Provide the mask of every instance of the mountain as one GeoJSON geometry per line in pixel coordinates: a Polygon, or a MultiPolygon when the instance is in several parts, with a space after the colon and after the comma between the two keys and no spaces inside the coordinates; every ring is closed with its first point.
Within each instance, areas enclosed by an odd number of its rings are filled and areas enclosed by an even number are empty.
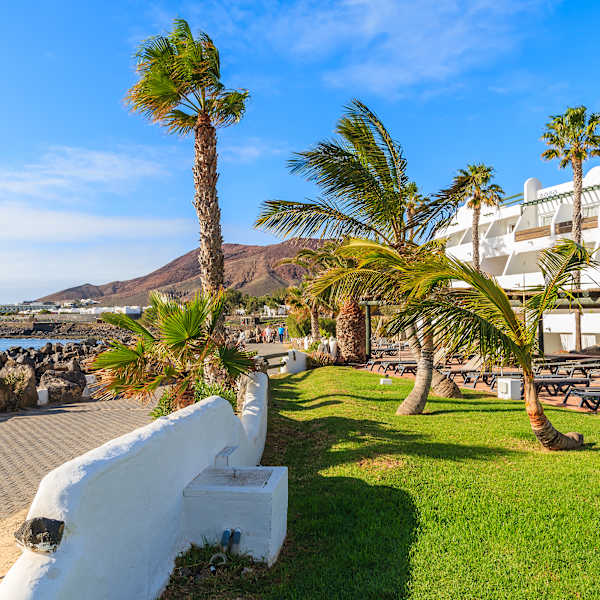
{"type": "MultiPolygon", "coordinates": [[[[294,256],[299,249],[307,247],[315,249],[323,244],[322,240],[310,239],[293,239],[282,243],[263,246],[225,243],[223,247],[225,263],[225,286],[252,295],[259,296],[299,283],[305,270],[295,265],[276,266],[281,259],[294,256]]],[[[189,252],[147,275],[124,281],[116,281],[101,285],[85,284],[63,290],[38,299],[42,301],[64,301],[91,298],[106,306],[121,305],[146,305],[148,301],[148,293],[153,290],[166,291],[186,297],[201,287],[196,249],[189,252]]]]}

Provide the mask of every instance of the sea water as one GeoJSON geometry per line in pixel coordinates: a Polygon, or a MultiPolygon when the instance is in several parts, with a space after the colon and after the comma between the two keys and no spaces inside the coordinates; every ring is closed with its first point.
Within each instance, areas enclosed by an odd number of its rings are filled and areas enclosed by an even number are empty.
{"type": "Polygon", "coordinates": [[[19,346],[25,348],[31,348],[38,349],[43,347],[48,343],[59,343],[63,345],[70,343],[76,343],[82,341],[79,339],[64,339],[42,338],[0,338],[0,352],[6,351],[7,349],[15,346],[19,346]]]}

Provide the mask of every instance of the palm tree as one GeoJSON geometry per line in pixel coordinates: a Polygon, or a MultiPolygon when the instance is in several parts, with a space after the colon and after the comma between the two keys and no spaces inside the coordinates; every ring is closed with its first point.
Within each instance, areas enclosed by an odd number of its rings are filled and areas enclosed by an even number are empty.
{"type": "MultiPolygon", "coordinates": [[[[427,199],[410,212],[411,197],[407,190],[406,160],[401,147],[392,137],[379,118],[360,101],[354,99],[339,122],[336,130],[339,137],[332,141],[322,141],[314,148],[297,154],[288,162],[292,172],[301,174],[321,188],[324,197],[305,202],[281,200],[264,201],[256,226],[270,231],[282,237],[319,237],[340,240],[349,237],[360,237],[381,241],[395,248],[410,247],[412,239],[421,235],[433,235],[433,224],[450,215],[453,209],[445,198],[427,199]]],[[[342,356],[346,354],[353,362],[364,358],[364,322],[356,297],[347,296],[338,316],[338,339],[342,356]]],[[[428,369],[426,361],[421,363],[422,369],[428,369]]]]}
{"type": "Polygon", "coordinates": [[[447,193],[454,195],[458,201],[466,201],[466,206],[472,210],[472,261],[475,269],[480,272],[479,241],[479,223],[482,206],[498,206],[504,191],[500,186],[491,182],[494,176],[494,168],[481,163],[467,165],[467,169],[460,169],[447,193]]]}
{"type": "Polygon", "coordinates": [[[216,186],[218,177],[217,169],[216,128],[228,126],[239,121],[243,115],[248,94],[247,90],[228,90],[221,82],[219,53],[210,37],[203,32],[195,39],[187,22],[182,19],[175,19],[172,33],[167,36],[155,36],[143,42],[136,55],[139,80],[128,92],[126,99],[133,110],[166,127],[169,132],[184,135],[194,132],[195,157],[193,171],[195,190],[194,203],[200,227],[199,265],[203,290],[207,293],[218,291],[223,285],[224,269],[220,215],[216,186]]]}
{"type": "MultiPolygon", "coordinates": [[[[424,328],[424,338],[437,338],[451,351],[474,352],[480,354],[488,364],[518,364],[523,372],[525,406],[534,434],[543,446],[551,450],[579,448],[583,442],[583,435],[576,433],[562,434],[555,429],[546,416],[539,400],[534,380],[533,359],[536,353],[538,325],[545,311],[555,308],[561,296],[573,299],[570,287],[574,275],[585,268],[598,265],[589,251],[570,240],[563,240],[554,247],[541,253],[538,264],[546,282],[544,286],[533,289],[521,312],[514,310],[506,293],[496,280],[465,263],[441,253],[423,253],[411,258],[386,245],[358,240],[349,244],[348,252],[362,256],[359,268],[350,276],[343,276],[345,286],[364,285],[365,279],[377,285],[385,298],[405,298],[404,310],[391,320],[387,327],[389,333],[394,334],[410,326],[424,328]],[[450,287],[453,282],[465,282],[469,287],[450,287]]],[[[320,285],[331,285],[336,276],[330,274],[329,280],[320,285]]]]}
{"type": "Polygon", "coordinates": [[[506,293],[495,279],[456,259],[445,257],[438,257],[405,267],[404,290],[411,290],[411,297],[414,302],[412,310],[406,311],[397,321],[396,326],[427,317],[431,324],[430,333],[443,339],[449,348],[477,352],[491,364],[518,364],[523,372],[523,387],[525,406],[533,432],[540,443],[549,450],[563,450],[579,448],[583,443],[583,435],[578,433],[563,434],[556,430],[544,413],[534,381],[533,359],[537,352],[538,325],[545,311],[555,308],[561,294],[572,299],[570,287],[574,275],[593,263],[591,254],[583,247],[569,240],[563,240],[554,247],[541,253],[538,264],[547,284],[536,289],[530,298],[526,300],[522,312],[518,313],[513,309],[506,293]],[[469,287],[465,289],[450,288],[448,284],[456,281],[465,282],[469,287]]]}
{"type": "MultiPolygon", "coordinates": [[[[565,168],[570,164],[573,171],[573,193],[572,238],[578,244],[582,244],[582,213],[581,206],[583,171],[583,162],[591,157],[600,156],[600,136],[597,132],[600,122],[600,114],[596,113],[587,114],[585,105],[573,108],[568,108],[564,114],[552,116],[546,126],[546,130],[542,136],[549,148],[541,154],[545,160],[560,159],[559,168],[565,168]]],[[[582,350],[581,327],[581,309],[576,309],[575,314],[575,348],[578,352],[582,350]]],[[[575,277],[575,287],[580,288],[580,273],[575,277]]]]}
{"type": "Polygon", "coordinates": [[[224,370],[231,379],[249,371],[252,365],[251,355],[225,343],[219,328],[225,306],[225,297],[222,292],[216,295],[198,294],[191,302],[180,304],[154,292],[150,296],[151,307],[145,313],[146,326],[122,314],[105,314],[102,320],[133,333],[136,337],[135,343],[128,345],[112,340],[110,349],[97,355],[92,367],[97,370],[102,395],[150,398],[158,388],[165,385],[173,385],[175,406],[181,407],[193,402],[195,385],[205,379],[207,363],[224,370]]]}
{"type": "MultiPolygon", "coordinates": [[[[421,246],[413,245],[398,249],[377,241],[361,239],[350,239],[340,246],[337,252],[343,257],[353,259],[354,264],[347,264],[325,270],[309,284],[314,294],[328,293],[333,298],[360,295],[366,291],[377,290],[378,299],[399,307],[402,312],[410,307],[407,303],[408,291],[398,286],[397,269],[391,268],[387,260],[381,260],[381,254],[385,257],[393,256],[405,266],[426,257],[444,252],[443,244],[436,240],[430,241],[421,246]]],[[[414,387],[398,408],[396,414],[409,415],[421,414],[425,408],[430,389],[434,384],[436,393],[440,392],[446,397],[463,397],[457,385],[434,367],[434,337],[429,330],[429,319],[425,314],[420,322],[408,324],[402,331],[407,337],[413,355],[417,361],[417,366],[414,387]]],[[[393,334],[400,333],[400,329],[396,329],[393,334]]]]}

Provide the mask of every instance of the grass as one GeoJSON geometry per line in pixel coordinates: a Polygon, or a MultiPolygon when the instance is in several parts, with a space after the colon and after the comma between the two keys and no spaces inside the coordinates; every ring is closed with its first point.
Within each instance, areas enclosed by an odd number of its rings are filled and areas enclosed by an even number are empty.
{"type": "MultiPolygon", "coordinates": [[[[600,462],[598,416],[546,408],[551,421],[563,431],[580,431],[585,435],[586,447],[578,452],[552,453],[542,450],[533,437],[522,404],[468,392],[463,400],[431,398],[424,416],[394,416],[395,409],[411,388],[409,381],[395,379],[392,386],[378,386],[378,376],[342,367],[327,367],[272,381],[273,393],[267,444],[263,464],[289,466],[288,538],[278,563],[271,570],[255,567],[249,576],[237,561],[217,579],[178,575],[165,598],[260,599],[511,599],[600,599],[600,462]]],[[[195,550],[182,560],[206,564],[208,550],[195,550]]]]}

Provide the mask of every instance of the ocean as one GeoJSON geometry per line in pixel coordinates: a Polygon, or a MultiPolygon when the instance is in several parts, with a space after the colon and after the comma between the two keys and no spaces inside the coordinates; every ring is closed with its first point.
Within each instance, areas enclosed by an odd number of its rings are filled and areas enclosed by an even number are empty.
{"type": "Polygon", "coordinates": [[[42,338],[0,338],[0,352],[6,351],[9,348],[15,346],[20,346],[26,348],[30,348],[39,349],[49,342],[52,343],[57,343],[66,344],[70,342],[80,342],[80,339],[64,339],[42,338]]]}

